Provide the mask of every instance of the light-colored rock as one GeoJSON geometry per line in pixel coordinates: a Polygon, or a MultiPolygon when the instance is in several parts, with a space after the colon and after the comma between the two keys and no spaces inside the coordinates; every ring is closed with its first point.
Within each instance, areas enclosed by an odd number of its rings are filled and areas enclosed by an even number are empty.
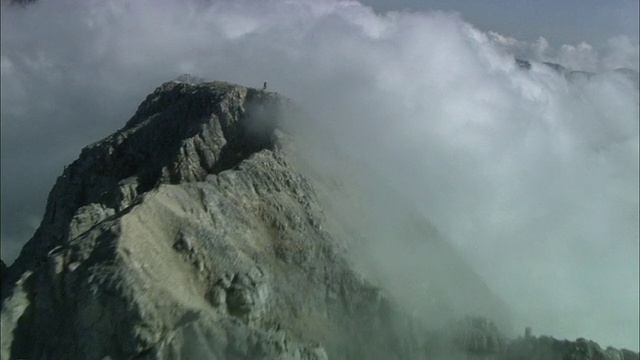
{"type": "MultiPolygon", "coordinates": [[[[354,208],[346,204],[366,197],[343,189],[355,189],[317,174],[296,156],[296,139],[278,128],[280,119],[292,119],[298,114],[287,99],[266,91],[184,77],[164,84],[148,96],[122,130],[82,150],[79,159],[66,168],[52,189],[42,223],[11,268],[2,271],[2,358],[67,359],[301,359],[430,359],[432,347],[440,338],[425,330],[424,317],[440,313],[458,314],[463,309],[489,313],[502,306],[484,284],[437,235],[434,229],[391,196],[386,202],[398,216],[368,229],[371,218],[352,225],[354,208]],[[411,248],[416,254],[406,259],[408,271],[402,283],[379,287],[354,267],[352,246],[379,229],[399,239],[393,246],[407,246],[399,240],[412,238],[411,248]],[[419,317],[409,315],[400,303],[412,303],[428,309],[419,317]],[[445,271],[453,283],[438,282],[435,273],[445,271]],[[430,264],[411,267],[416,259],[430,264]],[[401,235],[389,230],[401,227],[401,235]]],[[[497,334],[488,335],[473,331],[474,349],[493,350],[497,334]]]]}
{"type": "Polygon", "coordinates": [[[391,331],[390,301],[369,290],[374,287],[356,275],[338,249],[340,243],[322,228],[325,218],[311,183],[289,163],[286,145],[288,135],[276,129],[276,121],[288,107],[288,100],[274,94],[223,83],[202,83],[181,79],[162,85],[144,101],[123,129],[82,151],[79,159],[67,167],[53,188],[41,226],[3,280],[3,328],[12,329],[14,337],[3,337],[2,351],[17,358],[134,359],[322,359],[343,357],[391,359],[409,356],[398,351],[397,333],[391,331]],[[30,286],[23,286],[15,277],[30,273],[30,286]]]}

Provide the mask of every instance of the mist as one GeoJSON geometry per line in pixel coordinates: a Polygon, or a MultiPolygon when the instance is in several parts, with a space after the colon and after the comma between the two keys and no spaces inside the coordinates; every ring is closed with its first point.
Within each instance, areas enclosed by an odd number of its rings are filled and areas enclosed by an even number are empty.
{"type": "MultiPolygon", "coordinates": [[[[317,130],[312,140],[317,149],[337,147],[377,173],[394,192],[406,199],[443,234],[486,282],[513,310],[515,327],[532,326],[535,333],[567,338],[586,337],[606,345],[638,350],[639,326],[638,246],[639,194],[638,84],[615,70],[622,67],[638,71],[638,42],[622,34],[597,45],[584,42],[554,45],[542,37],[530,42],[492,31],[483,32],[457,14],[445,12],[376,12],[354,1],[149,1],[67,1],[41,1],[25,8],[2,5],[1,71],[2,163],[2,259],[11,263],[40,222],[48,192],[64,166],[76,158],[81,148],[121,128],[147,94],[161,83],[185,73],[259,88],[267,80],[269,89],[291,98],[315,120],[303,126],[317,130]],[[568,68],[598,73],[580,81],[570,81],[541,61],[556,62],[568,68]],[[533,61],[529,71],[515,65],[514,56],[533,61]]],[[[395,216],[381,202],[369,214],[380,219],[395,216]]],[[[388,259],[400,259],[403,254],[389,254],[388,259]]],[[[329,156],[324,164],[331,169],[329,156]]]]}

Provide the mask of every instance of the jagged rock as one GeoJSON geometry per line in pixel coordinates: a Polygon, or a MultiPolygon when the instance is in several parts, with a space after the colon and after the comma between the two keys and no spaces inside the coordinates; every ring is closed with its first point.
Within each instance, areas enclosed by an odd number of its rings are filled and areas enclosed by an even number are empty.
{"type": "Polygon", "coordinates": [[[43,261],[47,253],[56,244],[67,243],[104,219],[131,206],[144,193],[163,183],[177,183],[203,180],[209,173],[217,173],[234,166],[247,156],[263,148],[274,145],[271,138],[275,120],[279,115],[278,109],[285,100],[272,94],[218,82],[197,86],[186,83],[169,82],[162,85],[142,103],[134,116],[124,128],[100,142],[84,148],[80,158],[67,167],[50,193],[43,222],[30,242],[23,249],[24,256],[19,257],[18,266],[26,268],[35,262],[43,261]]]}
{"type": "MultiPolygon", "coordinates": [[[[570,70],[559,64],[548,62],[542,62],[542,64],[554,70],[559,74],[563,75],[569,82],[580,83],[588,82],[598,74],[593,72],[578,70],[570,70]]],[[[613,71],[613,73],[621,75],[635,85],[636,88],[640,88],[640,76],[637,70],[626,68],[618,68],[613,71]]],[[[520,69],[527,70],[531,70],[532,66],[532,62],[524,59],[515,58],[515,63],[520,69]]]]}
{"type": "Polygon", "coordinates": [[[218,82],[199,82],[187,77],[164,84],[148,96],[122,130],[86,148],[58,179],[50,195],[42,224],[2,280],[2,358],[95,359],[235,359],[420,358],[420,354],[402,344],[402,313],[372,285],[355,273],[346,261],[340,244],[323,226],[325,219],[312,184],[291,165],[284,141],[288,135],[276,129],[277,121],[290,106],[288,100],[271,93],[218,82]]]}
{"type": "MultiPolygon", "coordinates": [[[[91,359],[427,359],[436,353],[439,335],[426,330],[422,320],[408,315],[395,299],[405,296],[400,286],[386,292],[355,271],[346,257],[349,241],[358,236],[334,213],[325,213],[327,185],[300,172],[304,168],[295,155],[295,140],[279,127],[282,119],[298,116],[289,100],[272,93],[219,82],[206,82],[187,77],[161,85],[141,103],[134,116],[118,132],[82,150],[79,158],[65,169],[51,191],[42,223],[10,268],[2,268],[2,358],[91,359]]],[[[486,303],[476,309],[501,307],[499,301],[445,243],[434,238],[412,244],[413,249],[422,249],[432,271],[445,271],[461,291],[455,291],[450,284],[430,283],[430,289],[414,302],[434,303],[431,311],[448,312],[450,304],[486,303]]],[[[487,353],[503,348],[495,327],[486,321],[479,325],[472,321],[464,328],[476,344],[471,350],[487,353]]],[[[404,232],[419,240],[432,236],[435,230],[407,210],[396,212],[404,232]]],[[[421,280],[429,277],[422,267],[421,280]]]]}
{"type": "MultiPolygon", "coordinates": [[[[544,62],[540,63],[552,69],[560,74],[564,75],[567,73],[567,69],[563,66],[559,64],[550,62],[544,62]]],[[[528,60],[523,59],[515,58],[515,62],[518,67],[525,70],[530,70],[532,67],[532,62],[528,60]]]]}

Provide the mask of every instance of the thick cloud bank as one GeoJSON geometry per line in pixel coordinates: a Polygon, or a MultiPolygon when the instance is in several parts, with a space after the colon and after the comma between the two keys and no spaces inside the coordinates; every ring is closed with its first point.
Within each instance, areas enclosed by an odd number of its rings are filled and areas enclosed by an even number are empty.
{"type": "Polygon", "coordinates": [[[638,159],[638,84],[613,69],[623,66],[637,71],[638,45],[622,35],[599,47],[585,43],[553,47],[544,39],[528,44],[502,34],[483,33],[453,14],[392,12],[380,15],[354,1],[213,1],[44,1],[28,7],[2,7],[2,258],[11,261],[38,224],[49,188],[64,165],[76,157],[81,147],[104,136],[123,125],[139,103],[158,84],[183,73],[258,87],[267,79],[270,89],[288,95],[319,121],[318,126],[333,134],[333,141],[380,173],[396,191],[409,198],[456,246],[502,298],[517,312],[516,326],[532,325],[536,332],[571,338],[583,336],[604,344],[638,349],[638,159]],[[570,81],[551,68],[536,61],[528,72],[515,64],[514,56],[559,63],[571,69],[599,72],[570,81]]]}

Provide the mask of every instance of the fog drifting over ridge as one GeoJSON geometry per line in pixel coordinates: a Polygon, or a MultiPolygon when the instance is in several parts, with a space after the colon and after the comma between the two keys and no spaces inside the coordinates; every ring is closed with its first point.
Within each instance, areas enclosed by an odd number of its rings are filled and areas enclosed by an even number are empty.
{"type": "Polygon", "coordinates": [[[183,73],[258,87],[267,79],[269,88],[293,99],[335,135],[333,140],[384,175],[392,187],[407,197],[445,234],[482,277],[517,312],[516,326],[532,325],[535,332],[565,338],[586,337],[601,343],[638,350],[638,105],[638,86],[613,70],[621,66],[638,70],[638,44],[621,35],[597,46],[585,43],[554,46],[543,39],[530,43],[492,32],[483,33],[455,14],[393,12],[380,15],[354,1],[248,1],[184,2],[150,1],[43,1],[25,8],[2,6],[2,259],[10,262],[38,225],[48,192],[63,166],[76,158],[81,148],[123,126],[145,96],[161,83],[183,73]],[[570,82],[547,66],[534,62],[530,72],[516,67],[514,56],[559,63],[573,69],[599,72],[589,81],[570,82]]]}

